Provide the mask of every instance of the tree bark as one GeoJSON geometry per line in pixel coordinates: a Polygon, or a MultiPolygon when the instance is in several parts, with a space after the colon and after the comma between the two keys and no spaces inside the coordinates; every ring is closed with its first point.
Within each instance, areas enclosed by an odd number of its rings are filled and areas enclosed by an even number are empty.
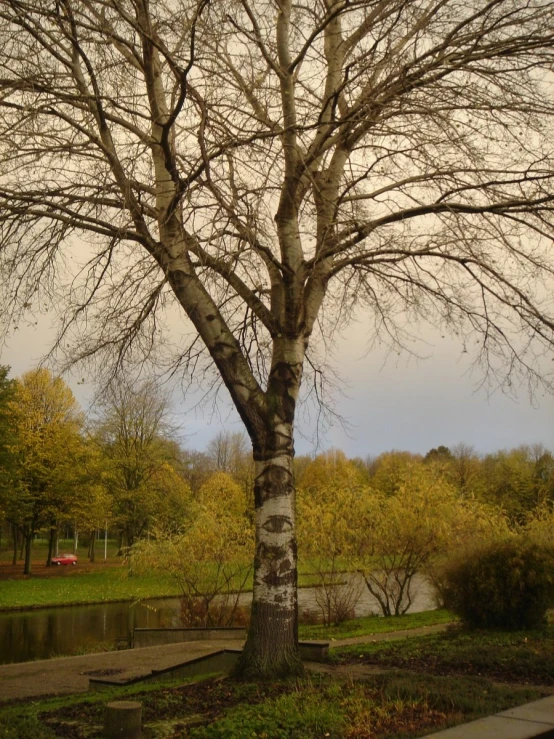
{"type": "Polygon", "coordinates": [[[297,557],[295,518],[295,492],[293,472],[294,445],[293,440],[293,427],[295,407],[301,381],[303,353],[305,348],[303,340],[275,342],[272,368],[268,380],[266,425],[264,431],[253,438],[253,451],[255,470],[254,492],[256,543],[251,621],[245,646],[236,671],[241,677],[270,678],[304,673],[298,647],[297,557]]]}
{"type": "Polygon", "coordinates": [[[241,676],[270,677],[302,673],[303,669],[298,650],[297,563],[297,549],[295,531],[295,494],[292,466],[294,455],[281,453],[263,460],[255,460],[256,472],[255,488],[256,544],[252,610],[250,626],[247,639],[237,671],[241,676]]]}
{"type": "Polygon", "coordinates": [[[31,562],[32,544],[34,533],[33,527],[27,526],[24,533],[25,545],[25,550],[24,575],[31,575],[31,562]]]}
{"type": "Polygon", "coordinates": [[[13,554],[12,565],[17,565],[18,543],[18,530],[15,524],[12,524],[13,547],[13,554]]]}
{"type": "Polygon", "coordinates": [[[56,528],[52,525],[50,529],[48,551],[46,565],[48,567],[52,565],[52,560],[55,544],[56,532],[56,528]]]}
{"type": "Polygon", "coordinates": [[[89,555],[89,561],[92,563],[96,562],[95,561],[95,554],[96,532],[97,534],[96,529],[92,529],[90,536],[89,555]]]}

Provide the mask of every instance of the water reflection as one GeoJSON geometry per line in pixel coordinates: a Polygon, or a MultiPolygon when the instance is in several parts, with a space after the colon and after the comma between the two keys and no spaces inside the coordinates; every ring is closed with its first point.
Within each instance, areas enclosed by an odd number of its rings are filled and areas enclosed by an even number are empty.
{"type": "MultiPolygon", "coordinates": [[[[0,664],[50,658],[55,656],[73,654],[78,650],[84,653],[104,644],[108,648],[113,644],[116,638],[126,635],[135,628],[157,628],[181,626],[180,617],[180,602],[178,598],[165,598],[133,603],[126,602],[81,606],[60,607],[20,612],[0,613],[0,664]]],[[[434,607],[431,589],[423,578],[418,578],[416,588],[416,595],[410,611],[415,612],[429,609],[434,607]]],[[[306,611],[317,612],[316,588],[301,588],[299,592],[299,610],[301,614],[306,611]]],[[[376,602],[364,586],[361,598],[356,608],[356,616],[364,616],[379,611],[376,602]]],[[[252,594],[244,594],[240,601],[241,605],[249,605],[252,594]]]]}
{"type": "Polygon", "coordinates": [[[112,644],[117,637],[127,634],[136,627],[170,627],[179,625],[179,601],[173,598],[137,603],[115,603],[96,605],[62,607],[0,614],[0,663],[19,662],[70,654],[78,650],[86,650],[103,643],[112,644]]]}

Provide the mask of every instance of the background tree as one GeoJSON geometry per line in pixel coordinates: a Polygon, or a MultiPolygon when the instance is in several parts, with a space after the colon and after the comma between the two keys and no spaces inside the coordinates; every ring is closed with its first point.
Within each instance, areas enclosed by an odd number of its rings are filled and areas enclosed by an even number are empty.
{"type": "Polygon", "coordinates": [[[182,524],[180,531],[155,527],[152,539],[139,541],[131,550],[131,565],[134,572],[160,569],[171,574],[180,586],[182,594],[181,616],[186,626],[235,626],[240,598],[250,580],[252,571],[253,527],[246,513],[246,498],[240,486],[222,472],[216,474],[203,486],[199,502],[190,509],[187,521],[182,524]],[[221,506],[221,495],[226,504],[221,506]],[[227,505],[227,495],[232,505],[227,505]]]}
{"type": "Polygon", "coordinates": [[[386,496],[390,496],[396,494],[403,485],[413,470],[419,468],[421,460],[421,456],[403,451],[395,450],[383,453],[374,459],[371,466],[371,486],[386,496]]]}
{"type": "Polygon", "coordinates": [[[124,546],[129,549],[159,517],[174,519],[178,527],[185,514],[189,490],[188,485],[176,474],[172,463],[178,464],[179,451],[171,437],[174,432],[169,416],[169,398],[158,389],[153,382],[145,382],[137,386],[122,380],[106,391],[98,406],[98,417],[94,425],[93,436],[103,458],[104,471],[103,481],[110,495],[114,523],[120,530],[124,546]]]}
{"type": "Polygon", "coordinates": [[[546,453],[534,457],[529,447],[523,446],[512,450],[502,450],[485,456],[482,462],[481,498],[504,509],[513,523],[523,523],[529,511],[552,496],[552,457],[546,453]]]}
{"type": "Polygon", "coordinates": [[[361,485],[365,482],[365,474],[340,450],[332,449],[319,455],[305,465],[298,477],[298,487],[310,494],[316,506],[318,497],[322,495],[322,500],[326,497],[324,492],[330,488],[337,490],[352,490],[361,485]]]}
{"type": "Polygon", "coordinates": [[[25,539],[25,574],[30,574],[32,544],[36,531],[43,526],[50,532],[49,562],[51,558],[59,518],[69,509],[69,502],[78,482],[78,464],[82,443],[80,433],[83,421],[79,407],[70,389],[60,377],[55,377],[47,369],[38,369],[24,374],[16,383],[14,400],[10,404],[16,442],[14,450],[17,482],[13,492],[16,497],[18,515],[17,524],[22,529],[25,539]]]}
{"type": "Polygon", "coordinates": [[[363,499],[365,491],[360,482],[360,475],[355,466],[336,450],[330,454],[321,455],[308,466],[299,483],[297,504],[299,556],[306,571],[313,573],[316,579],[315,600],[326,624],[339,623],[353,616],[356,605],[361,597],[363,582],[350,575],[356,570],[358,550],[360,521],[364,510],[363,499]]]}
{"type": "Polygon", "coordinates": [[[431,570],[432,580],[438,580],[434,573],[448,554],[506,532],[507,528],[504,518],[499,511],[492,511],[469,497],[463,499],[437,468],[421,462],[414,462],[404,473],[393,494],[374,488],[367,489],[362,499],[355,528],[359,566],[369,591],[377,601],[384,616],[406,614],[413,602],[415,577],[431,570]]]}
{"type": "Polygon", "coordinates": [[[201,452],[185,448],[180,450],[179,459],[179,469],[183,477],[189,485],[193,494],[197,494],[200,488],[207,479],[212,475],[214,471],[211,460],[205,452],[201,452]]]}
{"type": "Polygon", "coordinates": [[[15,430],[12,424],[12,419],[10,411],[10,404],[13,400],[15,391],[15,385],[14,380],[8,379],[9,367],[4,366],[0,366],[0,515],[5,514],[7,500],[9,497],[11,488],[13,484],[13,479],[12,468],[13,460],[11,449],[15,441],[14,436],[15,430]]]}
{"type": "Polygon", "coordinates": [[[13,565],[17,560],[17,539],[19,530],[15,522],[18,517],[16,498],[13,491],[16,486],[13,449],[15,445],[15,432],[10,411],[10,404],[14,397],[15,391],[15,381],[8,378],[9,367],[0,366],[0,516],[7,521],[12,534],[14,551],[13,558],[13,565]]]}
{"type": "Polygon", "coordinates": [[[89,562],[95,562],[95,550],[97,530],[107,528],[107,523],[112,519],[111,500],[106,484],[107,470],[99,447],[91,437],[87,436],[83,439],[83,443],[80,468],[80,479],[78,488],[71,500],[69,509],[65,517],[65,522],[74,528],[74,534],[83,531],[89,536],[89,562]]]}
{"type": "Polygon", "coordinates": [[[554,324],[547,284],[552,275],[552,97],[549,83],[554,55],[554,7],[551,0],[410,0],[298,3],[287,0],[208,2],[201,0],[114,0],[100,5],[83,0],[61,0],[52,6],[39,0],[0,0],[0,160],[3,174],[0,189],[0,268],[10,286],[5,292],[4,317],[16,316],[30,304],[63,294],[67,298],[58,347],[73,359],[112,358],[116,369],[154,354],[163,365],[200,379],[202,345],[226,387],[251,439],[256,469],[255,496],[257,534],[252,622],[240,669],[247,674],[279,674],[301,669],[296,643],[296,571],[292,428],[304,370],[317,398],[322,397],[317,337],[330,335],[363,309],[372,340],[386,339],[398,351],[408,343],[407,328],[424,319],[453,331],[501,385],[509,386],[519,371],[538,381],[537,352],[552,344],[554,324]],[[174,333],[167,312],[175,304],[191,322],[190,343],[174,333]],[[64,273],[68,251],[85,243],[77,255],[78,275],[64,273]]]}
{"type": "Polygon", "coordinates": [[[230,474],[242,487],[248,499],[253,503],[254,469],[251,452],[248,447],[248,440],[243,432],[220,432],[208,443],[207,454],[215,469],[230,474]]]}

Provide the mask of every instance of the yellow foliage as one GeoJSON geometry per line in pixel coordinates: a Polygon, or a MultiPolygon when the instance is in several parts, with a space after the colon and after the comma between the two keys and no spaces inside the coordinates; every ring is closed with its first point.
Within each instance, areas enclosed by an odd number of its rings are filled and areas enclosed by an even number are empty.
{"type": "Polygon", "coordinates": [[[16,381],[14,400],[9,404],[15,434],[12,450],[18,461],[18,493],[21,497],[21,506],[31,506],[30,516],[37,522],[37,515],[47,514],[56,517],[63,509],[68,510],[66,496],[75,489],[79,481],[81,459],[83,452],[83,442],[81,437],[82,417],[77,403],[70,389],[60,377],[54,377],[46,368],[28,372],[16,381]]]}
{"type": "Polygon", "coordinates": [[[341,489],[352,489],[363,484],[364,480],[362,472],[339,450],[331,450],[318,456],[306,466],[300,478],[297,483],[297,487],[301,490],[312,495],[322,502],[327,494],[332,501],[336,490],[341,489]]]}
{"type": "Polygon", "coordinates": [[[248,504],[244,488],[239,485],[230,475],[224,472],[216,472],[202,485],[198,493],[198,500],[201,505],[214,514],[224,512],[232,516],[244,516],[247,510],[248,504]]]}
{"type": "Polygon", "coordinates": [[[523,533],[534,542],[548,546],[552,546],[554,542],[554,503],[545,501],[538,506],[533,511],[529,513],[525,524],[523,528],[523,533]]]}

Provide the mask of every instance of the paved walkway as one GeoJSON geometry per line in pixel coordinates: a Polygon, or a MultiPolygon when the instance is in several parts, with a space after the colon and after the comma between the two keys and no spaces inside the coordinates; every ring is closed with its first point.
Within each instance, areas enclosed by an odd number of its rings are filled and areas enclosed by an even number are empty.
{"type": "Polygon", "coordinates": [[[85,692],[88,688],[89,677],[113,675],[119,677],[134,677],[144,674],[148,674],[154,669],[163,669],[226,648],[236,648],[242,644],[236,641],[200,641],[124,650],[29,662],[0,665],[0,704],[23,698],[85,692]]]}
{"type": "MultiPolygon", "coordinates": [[[[128,678],[148,674],[154,669],[164,669],[225,648],[236,649],[243,645],[239,640],[219,640],[187,642],[78,656],[0,665],[0,704],[25,698],[87,692],[89,677],[110,675],[128,678]]],[[[442,624],[410,630],[383,633],[339,640],[330,641],[331,648],[350,645],[403,638],[444,631],[448,625],[442,624]]],[[[309,668],[327,672],[328,666],[310,662],[309,668]]]]}

